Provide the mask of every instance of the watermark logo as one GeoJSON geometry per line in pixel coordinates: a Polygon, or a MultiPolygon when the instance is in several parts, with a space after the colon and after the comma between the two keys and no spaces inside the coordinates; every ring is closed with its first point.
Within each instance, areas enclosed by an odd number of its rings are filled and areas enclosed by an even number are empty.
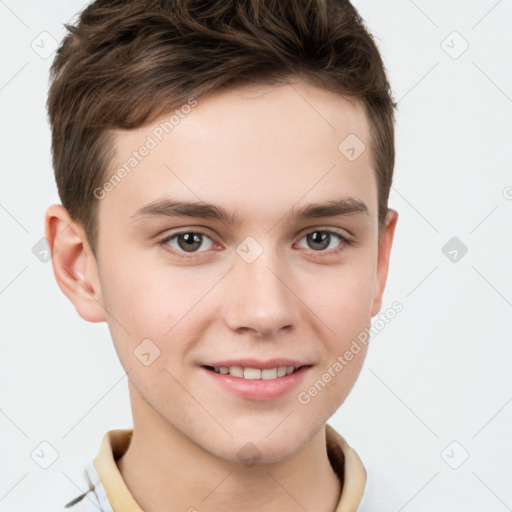
{"type": "Polygon", "coordinates": [[[31,43],[31,48],[41,59],[46,60],[54,53],[58,46],[58,42],[48,31],[43,31],[34,38],[31,43]]]}
{"type": "Polygon", "coordinates": [[[343,154],[348,160],[352,162],[356,160],[365,150],[366,146],[360,138],[356,134],[350,133],[338,146],[339,152],[343,154]]]}
{"type": "Polygon", "coordinates": [[[160,350],[156,344],[149,339],[144,339],[134,350],[133,352],[135,356],[140,362],[146,366],[151,365],[160,355],[160,350]]]}
{"type": "Polygon", "coordinates": [[[456,237],[452,237],[441,249],[443,254],[453,263],[457,263],[468,253],[468,248],[460,239],[456,237]]]}
{"type": "Polygon", "coordinates": [[[469,44],[465,38],[457,31],[452,31],[441,43],[441,47],[452,59],[456,60],[469,48],[469,44]]]}
{"type": "MultiPolygon", "coordinates": [[[[51,259],[50,241],[46,237],[42,237],[32,248],[32,252],[41,262],[46,263],[51,259]]],[[[53,250],[53,254],[55,255],[57,251],[57,248],[54,244],[52,248],[53,250]]]]}
{"type": "Polygon", "coordinates": [[[237,453],[237,457],[242,463],[248,467],[252,467],[260,460],[262,456],[262,452],[258,449],[256,445],[251,442],[247,442],[237,453]]]}
{"type": "Polygon", "coordinates": [[[58,452],[48,441],[42,441],[31,453],[31,457],[34,461],[39,466],[43,469],[47,469],[56,461],[59,456],[58,452]]]}
{"type": "Polygon", "coordinates": [[[247,263],[251,263],[255,261],[263,252],[263,248],[252,236],[247,237],[237,246],[236,251],[239,256],[247,263]]]}
{"type": "Polygon", "coordinates": [[[459,468],[466,462],[469,457],[469,452],[457,441],[452,441],[440,454],[443,461],[451,468],[455,470],[459,468]]]}

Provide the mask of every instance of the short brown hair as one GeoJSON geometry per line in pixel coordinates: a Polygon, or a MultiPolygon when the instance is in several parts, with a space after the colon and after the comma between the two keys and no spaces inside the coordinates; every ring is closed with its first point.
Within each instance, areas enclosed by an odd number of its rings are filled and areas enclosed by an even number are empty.
{"type": "Polygon", "coordinates": [[[98,232],[97,217],[98,201],[93,192],[105,180],[114,156],[112,129],[136,129],[176,109],[191,97],[197,98],[230,87],[248,84],[276,84],[293,77],[302,79],[317,87],[358,101],[363,105],[369,121],[371,158],[378,182],[379,232],[384,225],[394,166],[394,110],[397,105],[393,100],[384,65],[374,40],[355,8],[346,0],[96,0],[82,11],[75,25],[64,24],[69,32],[62,41],[51,67],[47,107],[52,133],[53,166],[60,199],[72,218],[82,225],[94,253],[98,232]]]}

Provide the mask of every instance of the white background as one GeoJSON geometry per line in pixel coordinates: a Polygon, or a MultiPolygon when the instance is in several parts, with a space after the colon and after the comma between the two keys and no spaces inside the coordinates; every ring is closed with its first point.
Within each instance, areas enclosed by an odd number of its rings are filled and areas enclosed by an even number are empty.
{"type": "MultiPolygon", "coordinates": [[[[349,397],[330,422],[358,452],[368,472],[368,488],[362,511],[475,511],[500,512],[512,509],[512,243],[512,176],[510,152],[512,144],[512,1],[362,0],[354,1],[381,49],[399,108],[397,115],[397,159],[390,206],[400,212],[383,310],[399,300],[405,309],[373,339],[362,373],[349,397]],[[457,262],[450,261],[441,248],[455,236],[469,249],[457,262]],[[452,469],[467,453],[470,457],[457,469],[452,469]]],[[[1,66],[0,71],[1,152],[0,217],[3,250],[0,271],[0,394],[0,512],[58,509],[78,493],[83,467],[97,452],[102,435],[109,429],[132,427],[126,377],[114,351],[107,325],[85,323],[57,286],[49,263],[41,263],[31,250],[43,236],[43,213],[50,204],[59,202],[52,172],[49,129],[45,108],[49,68],[53,55],[42,59],[30,45],[44,31],[60,42],[65,33],[64,27],[86,3],[78,0],[0,1],[1,66]],[[45,471],[34,462],[30,454],[45,440],[58,451],[58,459],[45,471]]]]}

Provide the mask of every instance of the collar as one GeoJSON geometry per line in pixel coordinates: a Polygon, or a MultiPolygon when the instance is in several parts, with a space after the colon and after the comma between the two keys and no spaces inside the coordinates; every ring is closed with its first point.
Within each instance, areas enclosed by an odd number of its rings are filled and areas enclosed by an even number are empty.
{"type": "MultiPolygon", "coordinates": [[[[94,458],[93,463],[114,512],[143,512],[129,491],[116,464],[117,460],[125,453],[129,446],[133,435],[133,429],[118,429],[108,431],[103,437],[98,454],[94,458]]],[[[361,502],[364,493],[366,482],[366,471],[358,455],[348,444],[345,439],[330,426],[325,424],[327,452],[329,460],[340,480],[342,489],[341,496],[335,512],[356,512],[361,502]]]]}

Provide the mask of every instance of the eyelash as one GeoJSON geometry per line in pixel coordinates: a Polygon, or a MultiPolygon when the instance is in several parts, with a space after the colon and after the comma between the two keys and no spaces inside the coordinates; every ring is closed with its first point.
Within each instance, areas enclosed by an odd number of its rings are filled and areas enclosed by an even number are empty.
{"type": "MultiPolygon", "coordinates": [[[[158,242],[166,252],[183,259],[187,259],[196,258],[198,254],[206,251],[201,251],[194,253],[189,253],[189,255],[184,255],[187,253],[176,251],[175,249],[171,249],[168,243],[172,240],[180,235],[187,234],[198,234],[208,238],[211,240],[211,237],[206,233],[200,230],[196,231],[190,230],[178,232],[166,237],[162,240],[158,242]]],[[[339,247],[335,249],[331,249],[330,251],[323,250],[317,251],[311,250],[313,253],[333,255],[337,255],[344,250],[346,246],[355,245],[355,241],[348,238],[336,231],[327,229],[315,229],[303,235],[300,240],[313,233],[326,233],[337,236],[341,242],[339,247]]]]}

